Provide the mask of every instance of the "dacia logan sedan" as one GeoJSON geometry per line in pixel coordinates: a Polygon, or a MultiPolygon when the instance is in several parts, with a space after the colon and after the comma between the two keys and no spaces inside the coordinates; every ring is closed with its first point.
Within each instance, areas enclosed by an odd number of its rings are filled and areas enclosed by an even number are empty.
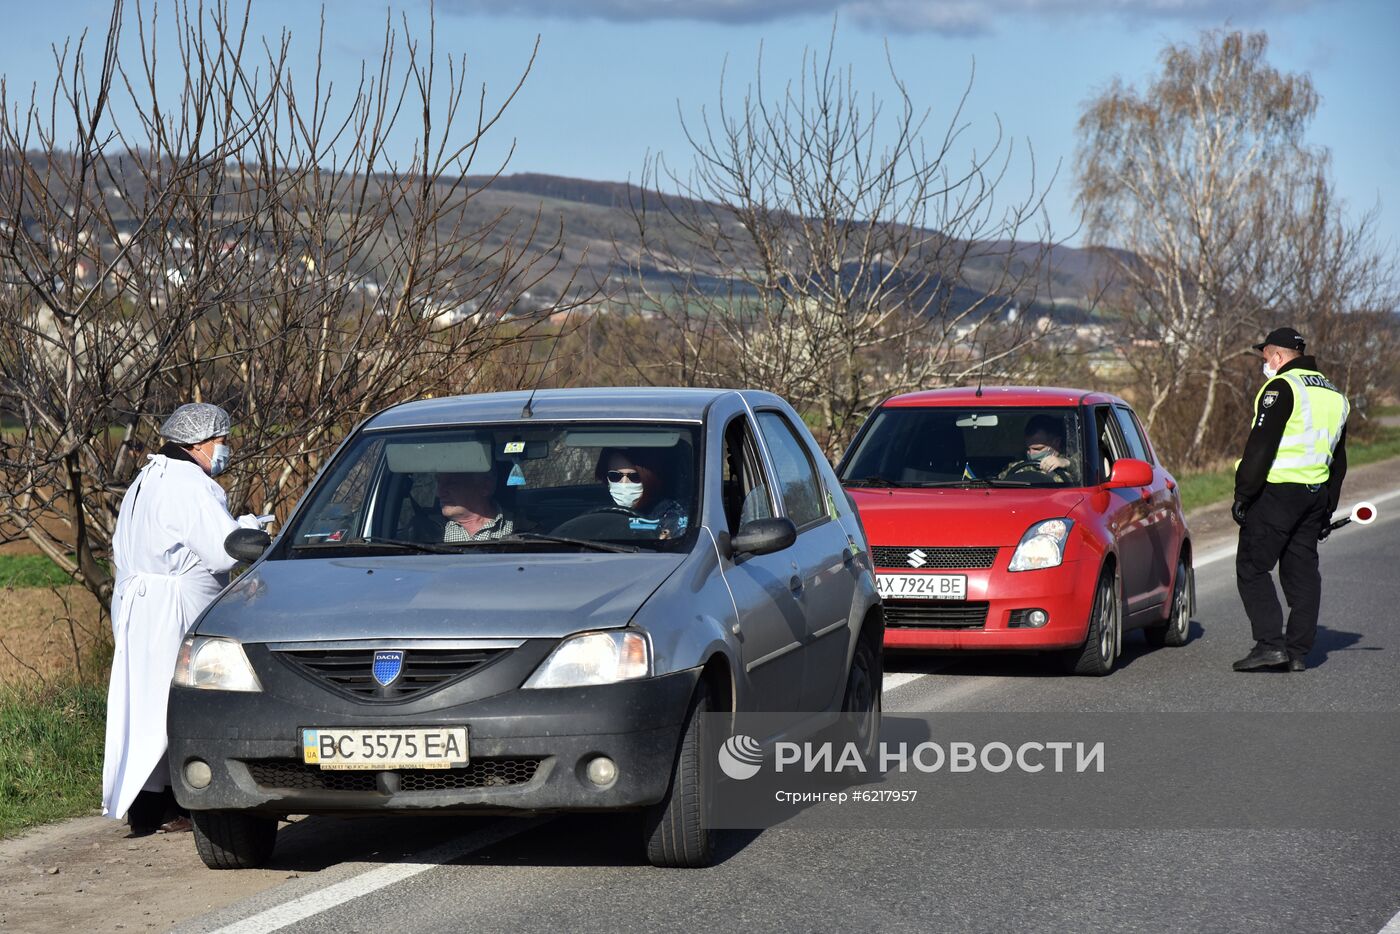
{"type": "Polygon", "coordinates": [[[342,444],[273,543],[257,530],[234,532],[226,548],[253,564],[202,614],[182,648],[168,708],[169,758],[177,799],[192,812],[199,854],[210,868],[256,867],[273,852],[278,818],[293,814],[640,811],[647,854],[655,865],[704,865],[713,853],[707,809],[718,749],[714,713],[785,712],[783,736],[848,725],[872,748],[878,727],[882,620],[863,527],[798,415],[778,396],[746,390],[600,389],[478,395],[401,404],[367,420],[342,444]]]}
{"type": "Polygon", "coordinates": [[[837,468],[868,529],[885,608],[885,648],[966,651],[1032,651],[1058,654],[1072,672],[1096,675],[1109,674],[1120,654],[1125,631],[1140,628],[1153,646],[1180,646],[1188,639],[1194,596],[1191,541],[1173,476],[1162,466],[1130,405],[1114,395],[1073,389],[999,387],[942,389],[895,396],[882,403],[862,427],[837,468]]]}

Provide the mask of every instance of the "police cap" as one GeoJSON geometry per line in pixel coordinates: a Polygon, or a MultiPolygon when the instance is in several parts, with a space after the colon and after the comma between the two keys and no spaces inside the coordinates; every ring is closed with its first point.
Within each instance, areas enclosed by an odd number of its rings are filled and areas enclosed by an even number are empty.
{"type": "Polygon", "coordinates": [[[1305,347],[1305,342],[1302,336],[1294,329],[1290,327],[1282,327],[1275,329],[1268,334],[1261,343],[1253,344],[1254,350],[1261,350],[1266,346],[1274,346],[1282,348],[1303,351],[1305,347]]]}

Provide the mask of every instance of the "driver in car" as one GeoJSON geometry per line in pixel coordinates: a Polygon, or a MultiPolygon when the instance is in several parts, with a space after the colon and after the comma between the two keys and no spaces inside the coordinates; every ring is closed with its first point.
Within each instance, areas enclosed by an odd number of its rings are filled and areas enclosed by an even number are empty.
{"type": "Polygon", "coordinates": [[[611,498],[617,508],[629,514],[629,529],[640,532],[654,532],[657,539],[674,539],[684,535],[688,524],[688,518],[681,504],[665,495],[666,477],[665,458],[659,449],[641,448],[632,449],[608,448],[601,451],[594,476],[606,484],[611,498]]]}
{"type": "Polygon", "coordinates": [[[1024,437],[1026,458],[1008,466],[999,476],[1004,480],[1028,473],[1039,473],[1049,477],[1054,483],[1072,483],[1074,479],[1071,473],[1071,461],[1064,455],[1065,445],[1061,422],[1052,416],[1038,415],[1029,419],[1025,427],[1024,437]]]}
{"type": "Polygon", "coordinates": [[[505,514],[495,498],[495,471],[488,470],[483,472],[443,472],[436,475],[436,489],[441,517],[444,521],[441,542],[489,541],[510,536],[515,530],[513,520],[505,514]]]}

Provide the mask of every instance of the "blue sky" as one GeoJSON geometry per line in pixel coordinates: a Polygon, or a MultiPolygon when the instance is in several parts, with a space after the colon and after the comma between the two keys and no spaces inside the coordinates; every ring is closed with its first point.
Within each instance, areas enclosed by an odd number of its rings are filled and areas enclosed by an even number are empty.
{"type": "MultiPolygon", "coordinates": [[[[516,144],[509,169],[615,181],[638,177],[646,153],[662,152],[676,166],[689,162],[677,108],[692,117],[717,102],[721,67],[735,88],[753,77],[761,43],[766,79],[776,84],[797,73],[804,47],[824,48],[837,16],[836,62],[853,66],[857,87],[876,96],[889,92],[884,45],[919,106],[931,108],[935,128],[945,123],[975,64],[976,76],[964,114],[970,142],[984,149],[994,136],[996,118],[1022,154],[1033,145],[1041,177],[1062,163],[1046,205],[1056,235],[1064,236],[1078,224],[1072,201],[1075,124],[1084,102],[1116,75],[1141,86],[1156,68],[1158,53],[1166,42],[1192,42],[1201,29],[1228,25],[1270,33],[1270,61],[1281,70],[1310,72],[1322,99],[1309,139],[1332,150],[1334,179],[1354,214],[1380,204],[1382,236],[1400,250],[1400,54],[1400,3],[1379,0],[685,0],[437,0],[437,37],[440,50],[468,56],[469,80],[502,94],[519,74],[538,34],[541,44],[534,71],[484,151],[482,166],[516,144]]],[[[25,6],[27,16],[8,18],[2,63],[12,101],[22,87],[53,80],[51,45],[86,28],[102,31],[110,6],[100,0],[52,0],[25,6]]],[[[338,0],[326,4],[327,77],[343,85],[354,84],[362,58],[377,59],[387,6],[380,0],[338,0]]],[[[269,35],[291,30],[294,62],[309,71],[322,5],[302,0],[254,0],[254,29],[269,35]]],[[[420,31],[429,19],[427,0],[399,0],[392,7],[420,31]]],[[[1030,166],[1018,156],[1005,194],[1018,195],[1030,166]]]]}

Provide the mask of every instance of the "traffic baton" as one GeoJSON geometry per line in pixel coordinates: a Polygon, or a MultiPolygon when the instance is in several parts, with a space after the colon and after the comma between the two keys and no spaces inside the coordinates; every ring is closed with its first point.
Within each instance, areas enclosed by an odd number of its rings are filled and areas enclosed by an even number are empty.
{"type": "Polygon", "coordinates": [[[1363,501],[1356,504],[1352,509],[1349,515],[1332,522],[1329,527],[1332,532],[1354,521],[1357,525],[1369,525],[1376,520],[1377,510],[1373,503],[1363,501]]]}

